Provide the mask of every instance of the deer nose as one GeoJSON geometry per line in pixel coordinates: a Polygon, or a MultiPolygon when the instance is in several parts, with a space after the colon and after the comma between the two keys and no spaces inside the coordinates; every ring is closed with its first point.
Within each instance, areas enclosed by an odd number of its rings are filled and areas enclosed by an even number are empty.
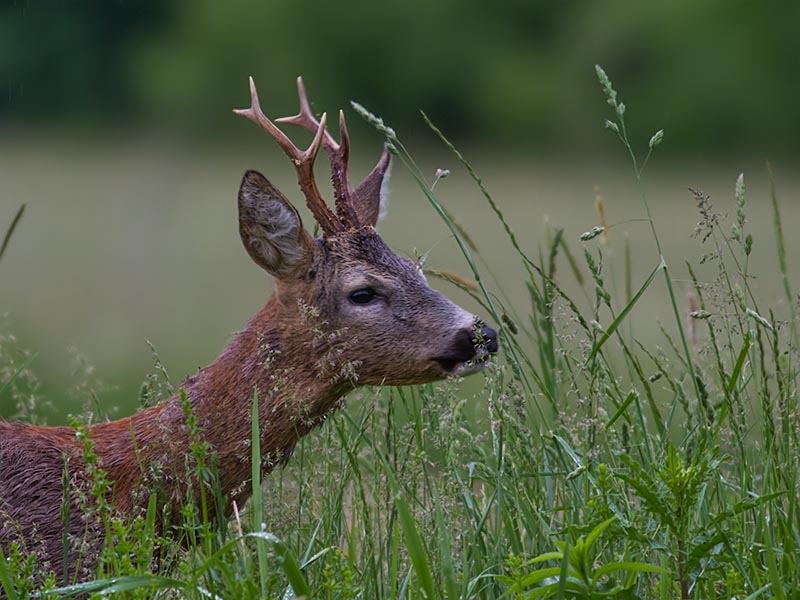
{"type": "Polygon", "coordinates": [[[485,325],[480,330],[484,340],[484,345],[490,353],[495,353],[499,350],[499,346],[497,332],[493,329],[485,325]]]}
{"type": "Polygon", "coordinates": [[[457,372],[463,375],[479,371],[486,363],[490,355],[497,352],[499,348],[496,331],[485,325],[480,319],[475,319],[470,329],[460,329],[451,343],[452,345],[446,355],[434,358],[447,373],[457,372]]]}
{"type": "Polygon", "coordinates": [[[472,342],[477,354],[479,355],[481,348],[490,353],[496,353],[499,349],[497,332],[483,323],[482,321],[476,321],[472,342]]]}

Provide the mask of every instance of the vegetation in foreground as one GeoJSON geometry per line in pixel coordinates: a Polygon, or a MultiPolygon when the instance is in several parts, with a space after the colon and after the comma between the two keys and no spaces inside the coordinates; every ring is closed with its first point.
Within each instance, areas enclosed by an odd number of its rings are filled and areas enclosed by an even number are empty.
{"type": "MultiPolygon", "coordinates": [[[[158,534],[154,525],[161,504],[153,495],[147,513],[125,523],[105,508],[108,484],[87,440],[84,449],[95,479],[96,505],[110,534],[95,581],[76,585],[57,573],[41,573],[36,558],[15,545],[0,560],[0,595],[14,599],[89,594],[138,598],[503,598],[795,598],[800,594],[798,473],[800,464],[797,332],[800,299],[789,283],[777,197],[772,193],[778,273],[783,277],[785,296],[775,309],[764,304],[747,266],[752,252],[773,250],[748,234],[744,178],[734,183],[733,216],[727,221],[700,190],[694,193],[701,216],[694,236],[708,251],[700,265],[686,265],[692,283],[688,312],[674,285],[674,271],[685,266],[668,263],[661,254],[658,229],[642,193],[645,215],[655,246],[652,271],[644,281],[633,281],[627,245],[621,250],[622,290],[607,285],[609,227],[599,206],[598,224],[582,235],[583,261],[576,257],[575,243],[556,231],[537,257],[525,256],[501,210],[461,155],[454,151],[485,194],[487,206],[504,225],[530,292],[530,308],[513,307],[481,277],[476,250],[428,185],[393,130],[356,106],[384,135],[455,236],[473,273],[474,283],[441,273],[474,296],[500,327],[505,360],[485,369],[480,391],[464,399],[455,380],[436,386],[377,390],[349,400],[350,407],[300,443],[289,465],[254,487],[253,500],[230,522],[219,523],[200,508],[187,503],[176,526],[179,544],[158,534]],[[638,340],[629,316],[660,279],[674,316],[657,345],[638,340]],[[573,277],[586,293],[578,302],[560,285],[573,277]]],[[[32,419],[37,387],[29,360],[7,333],[0,341],[0,394],[15,399],[22,415],[32,419]]],[[[604,72],[598,68],[600,83],[614,115],[606,124],[630,154],[636,179],[642,187],[644,167],[664,134],[652,135],[645,158],[634,153],[625,125],[625,109],[604,72]]],[[[197,478],[215,494],[214,458],[198,431],[191,452],[197,478]]],[[[171,382],[159,360],[143,384],[140,398],[146,405],[170,394],[171,382]]],[[[80,387],[92,411],[96,401],[90,378],[80,387]]],[[[258,456],[258,437],[252,440],[253,456],[258,456]]]]}

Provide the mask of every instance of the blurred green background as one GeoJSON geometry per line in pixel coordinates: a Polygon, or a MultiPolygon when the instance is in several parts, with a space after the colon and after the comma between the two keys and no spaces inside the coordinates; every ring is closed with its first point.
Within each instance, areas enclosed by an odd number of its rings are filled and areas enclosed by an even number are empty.
{"type": "MultiPolygon", "coordinates": [[[[102,405],[133,411],[140,381],[152,368],[146,338],[155,345],[175,381],[212,361],[228,338],[268,296],[271,282],[242,253],[236,231],[235,194],[244,169],[258,167],[291,198],[297,199],[291,167],[268,139],[229,109],[247,105],[247,75],[255,76],[266,114],[280,116],[296,112],[294,77],[303,73],[315,110],[332,112],[356,99],[397,129],[426,173],[449,167],[454,173],[436,186],[443,202],[472,235],[499,292],[524,316],[526,296],[520,269],[482,197],[420,119],[422,109],[462,148],[508,215],[526,251],[533,256],[558,226],[579,255],[578,235],[595,224],[594,198],[600,194],[613,227],[608,248],[609,276],[618,280],[623,240],[628,235],[635,250],[634,274],[642,280],[657,261],[639,201],[639,193],[622,147],[602,125],[608,113],[593,71],[595,62],[604,65],[628,108],[626,119],[640,151],[657,128],[667,131],[645,181],[671,265],[682,277],[684,260],[710,251],[689,238],[697,216],[688,185],[710,192],[722,213],[732,212],[734,178],[745,171],[756,269],[768,300],[779,288],[764,160],[773,161],[786,224],[797,223],[800,62],[800,4],[795,2],[693,1],[437,1],[335,2],[154,1],[57,2],[11,0],[0,5],[0,228],[3,232],[22,201],[29,207],[0,266],[0,313],[6,313],[1,331],[16,334],[19,345],[38,354],[32,364],[42,383],[39,392],[54,404],[53,422],[78,409],[70,346],[87,354],[103,382],[102,405]]],[[[398,253],[430,253],[429,266],[466,273],[456,247],[406,173],[396,169],[390,215],[381,232],[398,253]]],[[[379,135],[349,110],[356,176],[365,173],[381,148],[379,135]]],[[[637,311],[644,332],[650,332],[667,307],[654,287],[637,311]]],[[[444,284],[437,286],[475,311],[469,300],[444,284]]],[[[0,416],[15,412],[10,398],[0,396],[0,416]]],[[[795,237],[789,233],[789,257],[800,255],[795,237]]]]}

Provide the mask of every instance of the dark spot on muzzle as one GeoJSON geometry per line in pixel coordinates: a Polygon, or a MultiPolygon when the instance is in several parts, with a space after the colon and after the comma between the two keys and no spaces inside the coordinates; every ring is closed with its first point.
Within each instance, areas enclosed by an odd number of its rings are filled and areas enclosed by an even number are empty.
{"type": "Polygon", "coordinates": [[[498,352],[499,346],[496,331],[485,325],[481,320],[477,320],[472,328],[459,331],[454,338],[450,352],[446,356],[435,358],[445,371],[450,372],[460,365],[476,358],[476,362],[481,362],[487,359],[489,355],[498,352]]]}

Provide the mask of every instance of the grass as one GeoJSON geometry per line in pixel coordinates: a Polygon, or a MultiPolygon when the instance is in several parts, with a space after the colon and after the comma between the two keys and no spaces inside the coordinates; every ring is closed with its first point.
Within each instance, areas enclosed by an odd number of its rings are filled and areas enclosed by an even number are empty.
{"type": "MultiPolygon", "coordinates": [[[[698,264],[688,265],[689,311],[676,293],[675,273],[684,268],[663,256],[660,229],[649,208],[645,169],[664,133],[653,134],[641,159],[625,127],[625,110],[605,73],[597,73],[613,114],[608,126],[632,161],[633,178],[641,191],[643,227],[649,228],[653,246],[633,250],[652,257],[646,277],[631,273],[630,245],[613,252],[603,220],[578,241],[557,230],[534,257],[526,252],[514,227],[463,155],[455,154],[485,198],[488,214],[499,220],[528,291],[529,305],[512,304],[481,267],[482,258],[431,187],[395,132],[364,110],[359,111],[383,133],[423,193],[454,236],[478,287],[465,289],[499,327],[504,356],[478,376],[480,385],[466,398],[459,382],[353,393],[348,407],[302,441],[288,465],[254,488],[254,499],[229,523],[213,519],[205,506],[184,505],[173,534],[185,540],[182,546],[154,531],[156,500],[146,514],[128,523],[110,514],[103,518],[110,539],[94,582],[74,585],[55,574],[40,580],[39,597],[117,593],[133,598],[481,598],[794,598],[800,593],[798,473],[800,465],[797,338],[798,296],[791,284],[777,194],[773,188],[774,237],[760,240],[749,231],[744,177],[733,183],[731,224],[702,192],[695,192],[700,216],[694,239],[706,252],[698,264]],[[671,316],[656,341],[640,337],[632,320],[645,299],[659,293],[671,316]],[[750,266],[754,253],[773,253],[785,300],[771,309],[750,266]],[[152,547],[161,546],[163,559],[154,564],[152,547]]],[[[31,598],[36,561],[13,547],[0,560],[0,587],[8,598],[31,598]]],[[[1,384],[21,403],[35,384],[28,359],[7,349],[5,343],[1,384]]],[[[198,430],[191,453],[208,495],[217,493],[212,458],[198,430]]],[[[154,402],[172,388],[159,360],[141,397],[154,402]]],[[[105,484],[101,466],[93,465],[99,496],[105,484]]],[[[94,404],[90,386],[81,386],[88,404],[94,404]]],[[[259,439],[255,436],[250,447],[257,457],[259,439]]]]}

